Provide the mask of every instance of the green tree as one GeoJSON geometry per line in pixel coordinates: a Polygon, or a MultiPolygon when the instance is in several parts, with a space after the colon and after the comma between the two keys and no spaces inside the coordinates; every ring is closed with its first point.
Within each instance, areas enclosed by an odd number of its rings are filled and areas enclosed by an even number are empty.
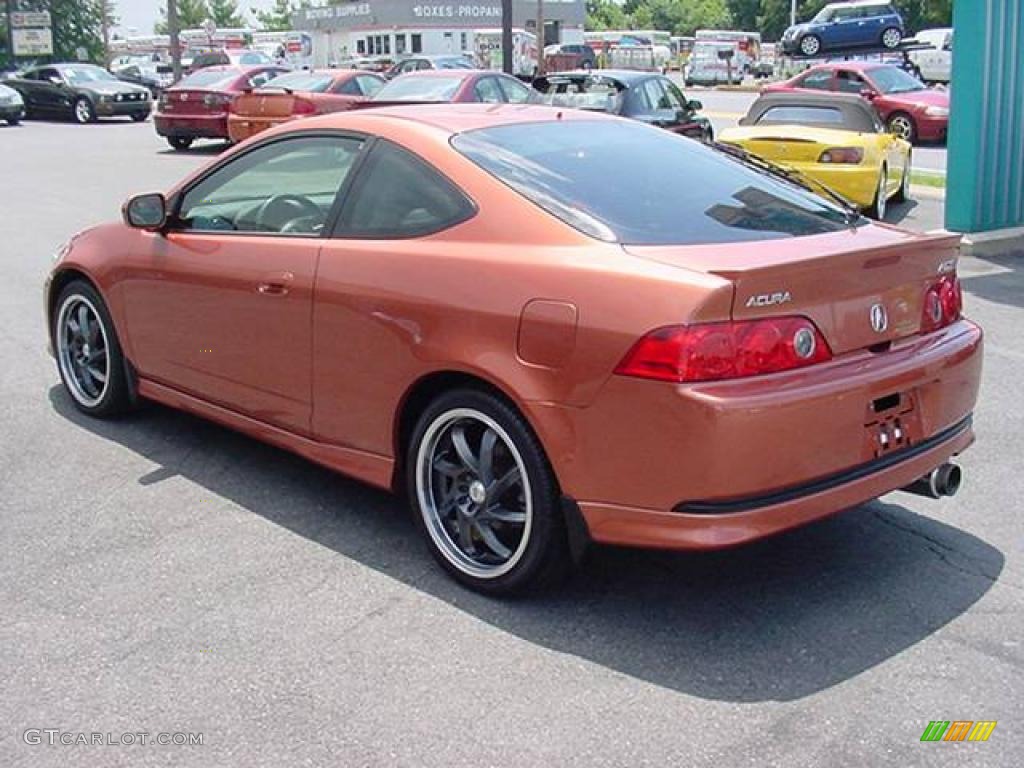
{"type": "Polygon", "coordinates": [[[733,22],[736,28],[745,31],[756,31],[759,27],[759,23],[758,18],[761,11],[761,0],[728,0],[728,7],[733,18],[733,22]]]}
{"type": "Polygon", "coordinates": [[[108,0],[22,0],[17,9],[27,11],[39,11],[48,10],[51,14],[53,43],[54,49],[52,60],[78,60],[79,48],[86,53],[86,60],[98,63],[103,63],[103,29],[104,7],[106,11],[107,24],[111,27],[117,24],[113,3],[108,0]]]}
{"type": "Polygon", "coordinates": [[[587,8],[586,29],[593,30],[622,29],[627,27],[629,22],[623,7],[612,0],[587,0],[587,8]]]}
{"type": "Polygon", "coordinates": [[[301,6],[291,0],[275,0],[274,6],[266,11],[257,11],[256,16],[263,29],[270,31],[288,31],[292,29],[292,17],[296,10],[301,6]]]}
{"type": "Polygon", "coordinates": [[[208,0],[209,16],[216,24],[218,28],[236,28],[246,26],[240,15],[237,0],[208,0]]]}
{"type": "MultiPolygon", "coordinates": [[[[206,19],[211,17],[211,12],[205,0],[178,0],[177,4],[179,24],[179,29],[192,29],[199,28],[206,19]]],[[[161,18],[155,25],[155,31],[159,34],[167,34],[168,30],[166,19],[166,3],[163,3],[160,9],[161,18]]]]}

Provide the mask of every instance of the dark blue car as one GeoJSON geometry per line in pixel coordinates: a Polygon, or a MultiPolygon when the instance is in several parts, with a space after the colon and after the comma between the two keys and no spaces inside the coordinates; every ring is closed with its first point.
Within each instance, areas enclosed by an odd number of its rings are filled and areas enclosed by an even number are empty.
{"type": "Polygon", "coordinates": [[[827,51],[863,47],[881,47],[892,49],[898,48],[905,34],[903,19],[888,0],[859,0],[855,2],[832,3],[826,6],[810,21],[790,27],[784,34],[781,43],[784,52],[813,57],[827,51]]]}

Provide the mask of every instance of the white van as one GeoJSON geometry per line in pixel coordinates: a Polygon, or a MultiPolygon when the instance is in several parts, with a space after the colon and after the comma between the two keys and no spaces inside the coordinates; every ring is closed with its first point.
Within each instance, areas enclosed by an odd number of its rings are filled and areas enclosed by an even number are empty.
{"type": "Polygon", "coordinates": [[[740,62],[738,43],[726,41],[707,41],[697,40],[686,65],[684,77],[686,86],[697,85],[736,84],[742,83],[744,72],[740,62]],[[732,60],[729,62],[719,56],[719,51],[732,50],[732,60]]]}
{"type": "Polygon", "coordinates": [[[917,41],[931,45],[931,49],[910,51],[909,56],[914,65],[920,70],[920,76],[926,83],[935,82],[948,83],[951,79],[953,32],[952,28],[938,28],[920,31],[915,37],[917,41]]]}

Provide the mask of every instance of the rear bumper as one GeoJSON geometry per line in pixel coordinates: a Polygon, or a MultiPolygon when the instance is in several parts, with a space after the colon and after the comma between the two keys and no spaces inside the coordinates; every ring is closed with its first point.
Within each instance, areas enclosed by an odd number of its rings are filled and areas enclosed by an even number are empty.
{"type": "Polygon", "coordinates": [[[154,124],[157,132],[160,136],[176,138],[228,138],[227,114],[178,116],[158,112],[154,117],[154,124]]]}
{"type": "Polygon", "coordinates": [[[982,364],[982,332],[972,323],[962,320],[937,333],[906,341],[884,353],[856,352],[807,369],[736,381],[676,386],[612,375],[589,407],[535,406],[534,417],[565,494],[576,499],[593,539],[607,543],[666,548],[713,548],[730,546],[772,534],[861,503],[907,485],[968,446],[974,440],[968,419],[976,400],[982,364]],[[887,453],[877,451],[877,421],[898,417],[907,442],[887,453]],[[899,405],[876,414],[874,407],[897,393],[899,405]]]}
{"type": "Polygon", "coordinates": [[[874,203],[874,199],[879,183],[880,168],[858,165],[831,165],[823,163],[788,163],[791,167],[817,180],[840,194],[861,208],[868,208],[874,203]]]}
{"type": "Polygon", "coordinates": [[[268,129],[290,121],[295,118],[289,117],[272,118],[252,117],[230,114],[227,118],[227,132],[230,139],[235,142],[240,142],[268,129]]]}

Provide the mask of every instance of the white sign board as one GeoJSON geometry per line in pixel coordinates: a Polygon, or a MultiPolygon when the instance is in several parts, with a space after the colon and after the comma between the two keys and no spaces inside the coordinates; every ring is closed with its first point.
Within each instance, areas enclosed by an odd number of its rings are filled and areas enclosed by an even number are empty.
{"type": "Polygon", "coordinates": [[[50,11],[42,11],[38,12],[11,12],[11,23],[13,28],[52,27],[50,11]]]}
{"type": "Polygon", "coordinates": [[[26,57],[52,55],[53,51],[52,33],[50,28],[30,29],[16,29],[12,29],[13,51],[15,56],[26,57]]]}

